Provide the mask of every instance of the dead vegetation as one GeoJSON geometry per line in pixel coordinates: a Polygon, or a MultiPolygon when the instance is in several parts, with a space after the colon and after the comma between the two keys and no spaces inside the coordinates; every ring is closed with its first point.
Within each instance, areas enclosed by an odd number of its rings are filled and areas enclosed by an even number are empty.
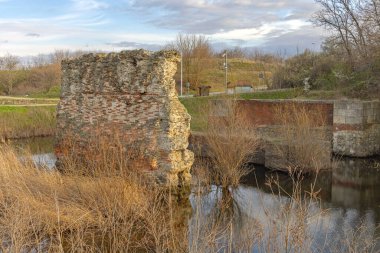
{"type": "Polygon", "coordinates": [[[287,169],[290,173],[297,172],[306,173],[310,172],[317,173],[322,169],[326,169],[331,167],[331,145],[330,141],[332,133],[331,127],[328,126],[326,116],[321,107],[311,110],[307,106],[307,104],[291,103],[276,107],[275,109],[275,117],[279,124],[279,128],[277,131],[278,144],[275,144],[278,154],[287,165],[287,169]]]}
{"type": "Polygon", "coordinates": [[[216,184],[225,187],[237,187],[242,177],[250,172],[247,166],[251,156],[254,155],[259,145],[259,139],[257,135],[255,126],[249,123],[243,113],[238,106],[237,99],[225,99],[221,100],[211,101],[210,107],[206,110],[210,111],[204,115],[208,115],[205,137],[206,143],[211,161],[213,165],[212,176],[216,184]]]}
{"type": "Polygon", "coordinates": [[[64,173],[37,167],[31,159],[21,158],[10,147],[2,146],[0,152],[0,234],[1,252],[172,252],[189,252],[193,253],[220,252],[375,252],[377,239],[372,230],[364,225],[356,230],[347,229],[341,237],[331,237],[328,230],[318,231],[323,236],[316,236],[317,225],[322,224],[329,210],[322,209],[318,198],[319,190],[313,184],[304,189],[301,183],[305,174],[292,172],[293,188],[291,192],[284,191],[277,178],[268,179],[267,185],[273,190],[270,194],[261,193],[254,197],[239,184],[241,177],[247,173],[245,166],[258,144],[254,129],[239,118],[235,101],[230,101],[214,112],[224,115],[235,115],[221,122],[215,118],[209,121],[208,140],[213,155],[212,166],[208,163],[199,163],[193,170],[194,178],[190,198],[179,199],[168,189],[153,183],[149,176],[134,163],[140,159],[141,149],[127,149],[116,142],[98,142],[85,156],[88,163],[82,163],[72,155],[61,161],[64,173]]]}

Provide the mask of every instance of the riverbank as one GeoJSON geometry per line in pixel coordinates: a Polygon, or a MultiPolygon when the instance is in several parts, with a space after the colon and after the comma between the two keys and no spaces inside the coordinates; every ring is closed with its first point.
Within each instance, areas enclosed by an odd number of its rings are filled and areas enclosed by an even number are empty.
{"type": "Polygon", "coordinates": [[[53,135],[55,131],[56,119],[56,105],[45,104],[43,105],[0,105],[0,141],[3,141],[7,139],[13,139],[35,137],[44,136],[48,136],[53,135]]]}
{"type": "Polygon", "coordinates": [[[74,163],[68,163],[73,166],[65,175],[56,171],[42,170],[29,163],[21,162],[14,150],[4,147],[0,151],[0,191],[4,197],[0,199],[3,248],[8,250],[23,251],[26,247],[43,251],[62,252],[76,252],[80,249],[87,252],[122,251],[129,247],[129,252],[159,252],[163,248],[168,252],[217,252],[221,247],[238,252],[281,252],[285,249],[290,252],[345,252],[352,248],[351,252],[378,252],[378,189],[376,178],[370,173],[364,178],[355,179],[348,175],[364,176],[357,169],[349,173],[339,170],[335,173],[308,178],[292,178],[284,174],[277,174],[257,168],[251,178],[245,178],[246,183],[226,191],[215,185],[211,185],[212,179],[207,167],[195,166],[193,172],[194,181],[190,197],[179,202],[166,191],[146,183],[143,176],[128,166],[128,162],[123,163],[123,167],[112,159],[96,165],[98,175],[82,175],[84,168],[74,163]],[[361,184],[354,187],[340,183],[349,180],[361,184]],[[129,170],[138,175],[126,174],[129,170]],[[106,166],[109,170],[103,170],[106,166]]]}

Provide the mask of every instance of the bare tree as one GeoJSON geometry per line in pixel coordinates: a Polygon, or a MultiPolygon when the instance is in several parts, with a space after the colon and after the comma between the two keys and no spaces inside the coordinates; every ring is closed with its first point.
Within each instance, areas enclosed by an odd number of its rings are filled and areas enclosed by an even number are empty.
{"type": "MultiPolygon", "coordinates": [[[[247,48],[243,48],[239,46],[237,46],[232,49],[233,50],[228,50],[228,54],[230,58],[239,58],[243,59],[244,58],[248,58],[249,56],[249,52],[247,48]]],[[[225,51],[224,49],[223,52],[225,51]]]]}
{"type": "Polygon", "coordinates": [[[184,75],[184,80],[190,83],[193,88],[198,87],[203,79],[204,79],[204,75],[210,62],[209,62],[212,55],[212,50],[207,38],[203,35],[185,34],[178,34],[176,40],[172,43],[165,47],[177,50],[181,52],[182,56],[184,75]]]}
{"type": "Polygon", "coordinates": [[[362,10],[364,23],[365,25],[365,32],[368,38],[368,43],[370,47],[370,51],[371,50],[375,49],[378,54],[380,50],[380,1],[378,0],[367,0],[365,5],[363,6],[362,10]]]}
{"type": "Polygon", "coordinates": [[[50,63],[55,64],[60,64],[63,59],[66,59],[70,57],[70,53],[71,54],[69,50],[55,50],[50,56],[50,63]]]}
{"type": "Polygon", "coordinates": [[[19,63],[19,58],[10,54],[8,54],[1,58],[1,65],[4,72],[3,81],[2,80],[2,85],[4,88],[7,95],[11,95],[16,79],[16,73],[14,73],[19,63]]]}
{"type": "Polygon", "coordinates": [[[34,56],[31,60],[31,64],[30,62],[31,67],[38,67],[36,68],[41,67],[47,65],[51,62],[49,62],[49,57],[47,55],[39,54],[36,56],[34,56]]]}
{"type": "Polygon", "coordinates": [[[334,32],[329,41],[342,46],[345,50],[348,60],[352,67],[354,66],[355,60],[364,60],[367,64],[371,57],[372,57],[369,51],[371,46],[380,44],[379,38],[380,24],[380,18],[379,14],[380,4],[380,0],[315,0],[316,3],[320,4],[322,8],[314,15],[313,20],[315,24],[324,27],[328,30],[334,32]]]}

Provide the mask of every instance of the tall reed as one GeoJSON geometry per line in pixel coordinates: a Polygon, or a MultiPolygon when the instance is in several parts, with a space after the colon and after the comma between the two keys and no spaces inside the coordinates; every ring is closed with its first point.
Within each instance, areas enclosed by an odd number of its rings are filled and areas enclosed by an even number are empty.
{"type": "Polygon", "coordinates": [[[240,108],[236,99],[228,99],[216,101],[211,101],[208,110],[207,117],[207,127],[205,133],[205,137],[209,155],[212,161],[213,167],[212,173],[216,184],[222,185],[224,187],[237,187],[242,177],[250,172],[247,165],[250,160],[250,157],[254,155],[259,145],[259,140],[257,135],[255,126],[248,122],[240,108]]]}
{"type": "Polygon", "coordinates": [[[277,131],[278,142],[275,144],[277,152],[282,159],[290,173],[296,171],[304,173],[311,172],[318,172],[319,170],[331,167],[331,159],[332,145],[331,141],[332,135],[332,129],[327,124],[325,114],[321,108],[310,110],[305,104],[299,103],[289,103],[275,108],[275,117],[279,124],[277,131]]]}
{"type": "Polygon", "coordinates": [[[4,106],[0,108],[0,142],[2,140],[16,138],[23,138],[41,136],[49,136],[54,135],[55,131],[56,124],[55,111],[55,107],[51,106],[29,107],[24,107],[4,106]]]}

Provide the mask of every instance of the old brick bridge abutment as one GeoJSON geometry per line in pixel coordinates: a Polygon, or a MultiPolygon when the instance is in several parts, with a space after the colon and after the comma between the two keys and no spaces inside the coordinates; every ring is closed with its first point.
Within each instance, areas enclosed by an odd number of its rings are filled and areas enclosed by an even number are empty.
{"type": "Polygon", "coordinates": [[[76,136],[73,141],[83,149],[91,149],[91,140],[95,137],[109,138],[110,147],[116,141],[122,145],[142,150],[143,154],[142,159],[143,169],[149,170],[159,182],[173,186],[190,182],[190,171],[193,161],[193,153],[187,149],[190,130],[190,116],[178,99],[173,78],[179,58],[175,51],[162,51],[153,53],[145,50],[136,50],[105,54],[88,54],[75,59],[62,61],[62,84],[61,99],[58,106],[57,119],[56,152],[58,159],[63,155],[62,150],[66,139],[76,136]]]}
{"type": "Polygon", "coordinates": [[[274,126],[281,124],[275,114],[276,109],[280,108],[284,109],[287,105],[292,104],[298,107],[305,107],[309,113],[318,112],[323,120],[323,126],[326,132],[326,136],[331,144],[332,152],[337,155],[356,157],[367,157],[380,155],[380,101],[376,100],[370,101],[365,101],[348,99],[342,100],[280,100],[243,100],[239,102],[241,108],[252,124],[257,125],[262,128],[274,126]]]}
{"type": "MultiPolygon", "coordinates": [[[[264,165],[267,167],[281,170],[286,169],[290,159],[290,154],[285,152],[279,153],[279,151],[287,150],[288,141],[284,140],[282,135],[284,131],[279,112],[285,112],[293,107],[298,109],[303,108],[310,115],[317,115],[323,124],[311,126],[312,130],[308,132],[309,136],[304,136],[311,145],[318,144],[318,146],[323,147],[323,152],[321,152],[321,162],[327,166],[330,166],[331,155],[335,154],[339,156],[358,157],[362,158],[380,155],[380,101],[342,100],[305,100],[283,99],[253,99],[251,100],[237,100],[238,109],[244,116],[248,124],[254,125],[261,140],[261,144],[259,149],[252,157],[251,162],[264,165]]],[[[204,134],[199,132],[191,134],[191,149],[197,150],[201,156],[208,156],[208,150],[204,134]]],[[[212,100],[210,104],[216,108],[223,108],[224,100],[212,100]]],[[[212,117],[224,117],[222,110],[220,110],[212,117]]]]}

